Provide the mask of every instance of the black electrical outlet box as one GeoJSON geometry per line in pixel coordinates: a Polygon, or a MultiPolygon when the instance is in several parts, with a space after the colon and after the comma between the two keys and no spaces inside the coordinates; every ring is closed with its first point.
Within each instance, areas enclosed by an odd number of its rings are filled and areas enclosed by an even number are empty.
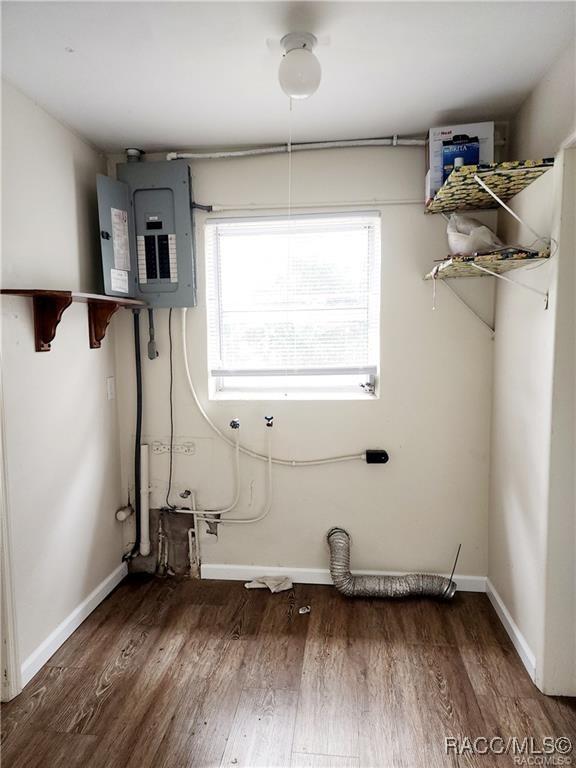
{"type": "Polygon", "coordinates": [[[371,464],[386,464],[389,460],[389,455],[386,450],[372,449],[367,449],[365,455],[366,459],[366,463],[371,464]]]}

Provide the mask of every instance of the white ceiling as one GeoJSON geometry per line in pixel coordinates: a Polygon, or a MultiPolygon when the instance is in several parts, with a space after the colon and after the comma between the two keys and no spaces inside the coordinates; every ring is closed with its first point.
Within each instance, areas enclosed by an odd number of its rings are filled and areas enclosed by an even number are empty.
{"type": "Polygon", "coordinates": [[[293,141],[422,134],[431,125],[463,120],[509,117],[574,35],[574,4],[561,2],[398,3],[376,2],[3,2],[3,75],[54,115],[102,149],[112,151],[135,145],[150,150],[219,146],[234,146],[287,141],[289,104],[276,81],[280,52],[271,50],[266,41],[294,30],[310,31],[330,42],[316,49],[324,73],[319,91],[307,101],[294,104],[293,141]]]}

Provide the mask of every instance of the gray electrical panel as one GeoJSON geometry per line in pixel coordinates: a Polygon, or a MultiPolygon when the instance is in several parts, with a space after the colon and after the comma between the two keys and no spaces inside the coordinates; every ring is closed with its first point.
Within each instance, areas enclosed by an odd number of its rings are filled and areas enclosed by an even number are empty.
{"type": "Polygon", "coordinates": [[[105,291],[109,295],[139,298],[145,301],[152,307],[190,307],[196,305],[196,291],[191,186],[189,164],[184,160],[156,162],[132,162],[117,166],[118,181],[102,175],[97,180],[101,244],[105,291]]]}

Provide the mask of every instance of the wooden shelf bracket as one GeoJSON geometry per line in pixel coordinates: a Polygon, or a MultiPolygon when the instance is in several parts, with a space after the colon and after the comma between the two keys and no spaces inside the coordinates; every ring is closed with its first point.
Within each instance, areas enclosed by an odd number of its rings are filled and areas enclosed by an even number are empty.
{"type": "Polygon", "coordinates": [[[91,349],[101,348],[101,342],[104,337],[111,318],[118,309],[120,305],[116,303],[108,302],[102,302],[95,300],[88,300],[89,345],[91,349]]]}
{"type": "Polygon", "coordinates": [[[88,308],[89,342],[90,348],[95,349],[100,348],[111,318],[119,308],[128,308],[134,310],[139,310],[146,307],[146,303],[139,300],[95,294],[75,293],[70,291],[35,289],[1,289],[0,294],[24,296],[32,298],[33,302],[35,345],[36,351],[41,352],[50,351],[52,342],[55,336],[57,327],[65,310],[74,302],[86,303],[88,308]]]}
{"type": "Polygon", "coordinates": [[[43,352],[50,351],[51,347],[51,343],[55,336],[57,327],[65,310],[72,304],[72,292],[58,291],[41,294],[32,295],[33,301],[35,345],[36,352],[43,352]]]}
{"type": "Polygon", "coordinates": [[[107,328],[112,317],[119,308],[129,308],[138,310],[146,306],[144,302],[138,300],[126,299],[95,294],[72,293],[73,301],[86,303],[88,308],[89,342],[90,349],[97,349],[101,347],[101,343],[106,334],[107,328]]]}

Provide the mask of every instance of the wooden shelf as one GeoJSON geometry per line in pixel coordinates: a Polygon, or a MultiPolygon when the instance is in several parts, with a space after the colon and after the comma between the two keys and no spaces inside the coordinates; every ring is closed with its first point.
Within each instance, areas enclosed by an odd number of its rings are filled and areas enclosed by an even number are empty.
{"type": "Polygon", "coordinates": [[[474,257],[453,256],[439,263],[425,276],[425,280],[470,277],[486,277],[491,276],[473,266],[476,264],[495,273],[500,274],[529,265],[535,265],[546,261],[550,255],[549,249],[538,252],[510,248],[504,250],[474,257]]]}
{"type": "Polygon", "coordinates": [[[35,344],[36,351],[41,352],[50,351],[52,342],[55,336],[57,327],[65,310],[74,302],[86,303],[88,307],[89,343],[91,348],[100,348],[102,340],[105,336],[108,325],[113,314],[120,308],[143,308],[147,306],[145,302],[137,300],[93,294],[80,293],[62,290],[26,289],[2,289],[0,293],[7,295],[15,295],[29,297],[33,300],[35,344]]]}
{"type": "Polygon", "coordinates": [[[478,176],[502,201],[506,202],[552,167],[554,163],[553,159],[517,161],[486,165],[475,165],[463,166],[454,170],[432,200],[425,207],[425,213],[447,213],[458,211],[498,208],[498,203],[478,182],[474,176],[478,176]]]}

